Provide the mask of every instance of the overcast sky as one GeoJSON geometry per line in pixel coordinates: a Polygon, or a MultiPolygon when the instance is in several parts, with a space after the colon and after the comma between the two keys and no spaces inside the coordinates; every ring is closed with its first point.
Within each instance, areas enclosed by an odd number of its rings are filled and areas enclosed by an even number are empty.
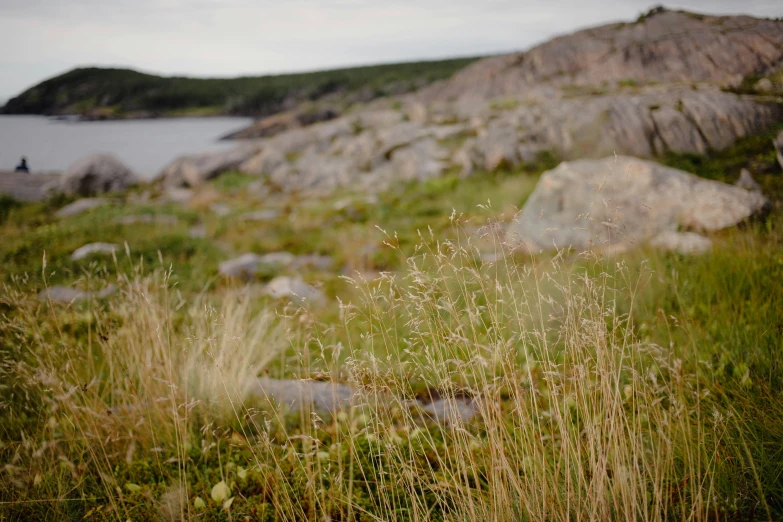
{"type": "MultiPolygon", "coordinates": [[[[258,0],[0,0],[0,101],[40,81],[78,66],[92,65],[129,67],[165,75],[226,76],[312,70],[350,65],[485,54],[524,49],[558,34],[610,21],[631,20],[651,7],[652,0],[258,0]]],[[[708,13],[743,13],[761,16],[783,16],[783,0],[687,0],[665,5],[708,13]]]]}

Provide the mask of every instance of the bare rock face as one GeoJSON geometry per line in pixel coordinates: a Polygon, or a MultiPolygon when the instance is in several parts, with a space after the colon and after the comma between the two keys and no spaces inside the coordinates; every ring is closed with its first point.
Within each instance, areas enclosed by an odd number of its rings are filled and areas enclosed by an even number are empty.
{"type": "Polygon", "coordinates": [[[95,154],[84,158],[69,166],[63,175],[60,183],[61,191],[69,195],[93,196],[110,192],[121,191],[138,182],[138,178],[132,171],[113,156],[104,154],[95,154]]]}
{"type": "Polygon", "coordinates": [[[693,237],[661,237],[660,234],[684,229],[694,231],[714,231],[735,225],[761,211],[769,204],[761,194],[714,181],[702,179],[688,173],[636,158],[621,156],[599,160],[581,160],[562,163],[556,168],[543,174],[536,188],[509,229],[511,241],[519,241],[519,246],[529,251],[572,247],[578,249],[594,248],[615,251],[631,248],[657,237],[661,243],[665,239],[675,249],[701,249],[693,237]],[[685,246],[687,240],[695,247],[685,246]]]}
{"type": "Polygon", "coordinates": [[[632,23],[616,23],[588,29],[551,40],[528,51],[483,59],[465,68],[450,79],[425,88],[419,97],[427,102],[473,97],[489,99],[522,93],[534,86],[551,85],[599,86],[603,85],[687,82],[708,82],[725,87],[738,86],[745,77],[774,70],[783,60],[783,21],[742,16],[711,16],[675,11],[661,10],[632,23]]]}

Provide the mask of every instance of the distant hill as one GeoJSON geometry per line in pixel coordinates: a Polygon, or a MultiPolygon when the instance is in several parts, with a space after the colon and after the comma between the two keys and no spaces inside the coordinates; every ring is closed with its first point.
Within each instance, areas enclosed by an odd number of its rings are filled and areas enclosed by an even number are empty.
{"type": "Polygon", "coordinates": [[[45,81],[10,99],[0,112],[7,114],[39,114],[54,115],[79,114],[96,118],[105,118],[187,114],[215,114],[261,116],[278,112],[305,102],[332,98],[341,102],[366,101],[382,96],[407,93],[449,76],[478,58],[459,58],[446,60],[400,63],[329,70],[317,72],[222,79],[204,79],[185,77],[165,77],[124,69],[98,68],[78,68],[45,81]]]}

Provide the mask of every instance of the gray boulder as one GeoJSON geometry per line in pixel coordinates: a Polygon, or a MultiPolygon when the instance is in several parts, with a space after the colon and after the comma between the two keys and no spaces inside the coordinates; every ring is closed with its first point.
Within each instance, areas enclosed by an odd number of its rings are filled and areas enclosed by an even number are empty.
{"type": "Polygon", "coordinates": [[[69,195],[92,196],[105,193],[123,190],[139,181],[137,176],[127,167],[113,156],[105,154],[94,154],[81,159],[69,166],[63,175],[60,183],[61,191],[69,195]]]}
{"type": "Polygon", "coordinates": [[[57,217],[69,217],[74,216],[95,208],[111,204],[111,200],[103,198],[84,198],[73,202],[61,208],[56,214],[57,217]]]}
{"type": "Polygon", "coordinates": [[[87,244],[75,250],[71,255],[71,259],[75,261],[83,259],[93,254],[99,253],[100,254],[111,254],[120,249],[120,246],[116,244],[98,242],[87,244]]]}
{"type": "Polygon", "coordinates": [[[761,211],[770,203],[760,194],[702,178],[652,162],[630,157],[620,156],[601,160],[580,160],[562,163],[555,169],[545,172],[509,230],[510,237],[519,247],[533,252],[543,249],[562,248],[624,250],[644,243],[664,232],[676,232],[681,229],[696,231],[714,231],[735,225],[761,211]]]}

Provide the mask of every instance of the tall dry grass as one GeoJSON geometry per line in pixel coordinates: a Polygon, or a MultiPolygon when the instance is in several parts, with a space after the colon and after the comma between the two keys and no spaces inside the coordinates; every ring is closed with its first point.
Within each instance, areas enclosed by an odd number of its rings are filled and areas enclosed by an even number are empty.
{"type": "MultiPolygon", "coordinates": [[[[355,301],[340,304],[341,324],[318,333],[296,332],[294,350],[307,353],[289,359],[282,355],[291,339],[287,325],[265,308],[254,312],[251,299],[230,292],[214,307],[205,296],[191,304],[172,290],[164,274],[126,279],[106,310],[89,310],[87,343],[72,344],[58,323],[59,310],[28,310],[29,327],[41,329],[25,338],[33,354],[27,375],[41,385],[52,423],[67,432],[74,445],[56,450],[69,461],[77,458],[101,477],[113,517],[124,520],[130,509],[112,475],[116,462],[156,448],[170,448],[179,464],[173,481],[184,491],[173,518],[196,519],[193,497],[204,492],[190,491],[190,448],[204,440],[208,427],[230,424],[243,434],[241,444],[273,518],[284,520],[695,520],[725,520],[741,492],[726,477],[735,471],[752,476],[756,469],[748,452],[733,451],[724,444],[729,437],[741,448],[740,414],[714,400],[675,346],[658,346],[638,339],[634,322],[634,304],[650,273],[635,273],[619,260],[587,254],[521,261],[497,242],[498,261],[484,264],[467,236],[455,242],[440,242],[429,236],[400,276],[388,274],[371,283],[352,280],[355,301]],[[274,361],[284,375],[316,373],[349,384],[357,390],[353,409],[333,416],[305,410],[291,416],[279,409],[256,409],[253,394],[255,378],[274,361]],[[434,422],[414,400],[424,394],[447,400],[447,422],[434,422]],[[463,423],[458,405],[470,402],[476,417],[463,423]]],[[[227,516],[241,515],[242,501],[224,507],[227,516]]],[[[760,480],[749,481],[762,505],[765,499],[760,480]]],[[[46,455],[41,441],[31,444],[29,454],[46,455]]],[[[232,493],[242,488],[238,478],[228,486],[232,493]]]]}

